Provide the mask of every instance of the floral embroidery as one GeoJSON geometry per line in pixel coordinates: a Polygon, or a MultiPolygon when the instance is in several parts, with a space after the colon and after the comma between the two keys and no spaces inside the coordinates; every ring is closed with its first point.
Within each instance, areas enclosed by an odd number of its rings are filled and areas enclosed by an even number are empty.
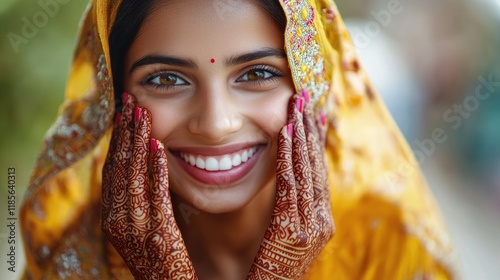
{"type": "Polygon", "coordinates": [[[297,91],[308,90],[311,94],[311,101],[314,106],[318,102],[321,96],[328,92],[329,87],[325,75],[325,70],[324,61],[320,54],[320,48],[316,40],[317,32],[314,24],[315,20],[315,12],[308,2],[303,0],[283,0],[285,12],[288,19],[287,29],[285,33],[286,48],[288,53],[288,58],[292,72],[297,91]]]}

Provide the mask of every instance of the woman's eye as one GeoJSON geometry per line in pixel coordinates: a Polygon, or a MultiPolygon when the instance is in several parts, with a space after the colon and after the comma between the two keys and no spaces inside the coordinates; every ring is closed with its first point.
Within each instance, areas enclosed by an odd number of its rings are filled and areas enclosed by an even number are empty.
{"type": "Polygon", "coordinates": [[[252,69],[247,72],[237,80],[240,81],[256,81],[268,79],[276,75],[268,71],[260,69],[252,69]]]}
{"type": "Polygon", "coordinates": [[[172,86],[185,85],[188,83],[183,79],[174,74],[160,74],[158,75],[153,77],[148,80],[147,82],[154,85],[161,86],[172,86]]]}

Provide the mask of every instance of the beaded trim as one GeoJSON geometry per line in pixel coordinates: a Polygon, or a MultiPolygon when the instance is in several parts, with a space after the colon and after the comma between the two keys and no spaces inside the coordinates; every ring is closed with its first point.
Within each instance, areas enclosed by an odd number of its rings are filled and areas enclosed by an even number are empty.
{"type": "Polygon", "coordinates": [[[322,95],[329,91],[329,85],[325,78],[325,70],[324,61],[320,54],[320,48],[316,40],[317,32],[314,24],[315,16],[314,8],[305,0],[283,0],[285,13],[288,19],[288,23],[285,34],[285,39],[288,58],[294,81],[298,91],[306,90],[310,91],[312,104],[314,105],[318,102],[322,95]]]}

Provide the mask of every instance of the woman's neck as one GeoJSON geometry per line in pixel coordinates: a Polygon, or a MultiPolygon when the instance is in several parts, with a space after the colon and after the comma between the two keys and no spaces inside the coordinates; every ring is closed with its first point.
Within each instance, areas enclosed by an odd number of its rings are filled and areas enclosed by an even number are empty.
{"type": "Polygon", "coordinates": [[[192,208],[173,194],[173,203],[176,219],[197,274],[200,279],[245,279],[257,253],[266,230],[269,225],[275,201],[275,188],[274,182],[264,187],[245,207],[233,212],[220,214],[211,214],[192,208]]]}

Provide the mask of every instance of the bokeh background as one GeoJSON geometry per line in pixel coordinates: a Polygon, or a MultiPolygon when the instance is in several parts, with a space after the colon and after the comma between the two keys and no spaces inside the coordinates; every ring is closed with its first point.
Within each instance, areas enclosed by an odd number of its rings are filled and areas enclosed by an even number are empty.
{"type": "MultiPolygon", "coordinates": [[[[442,211],[457,248],[458,266],[461,270],[463,279],[498,279],[500,274],[500,6],[500,0],[338,0],[337,4],[348,26],[364,65],[410,144],[420,159],[421,165],[442,211]],[[432,141],[432,134],[436,129],[444,131],[446,141],[439,143],[432,141]]],[[[44,133],[55,119],[61,103],[80,18],[87,4],[86,0],[1,0],[0,8],[0,136],[0,279],[17,279],[21,274],[7,271],[7,168],[16,167],[17,203],[18,209],[44,133]],[[42,3],[53,3],[52,10],[45,10],[42,3]]],[[[23,265],[20,232],[17,232],[17,270],[21,272],[23,265]]]]}

